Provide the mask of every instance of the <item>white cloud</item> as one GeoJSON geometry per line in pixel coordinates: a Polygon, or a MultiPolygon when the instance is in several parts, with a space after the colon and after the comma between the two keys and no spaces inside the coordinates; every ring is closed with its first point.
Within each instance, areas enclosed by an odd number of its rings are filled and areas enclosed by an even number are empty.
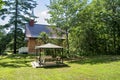
{"type": "Polygon", "coordinates": [[[48,14],[48,10],[45,10],[41,12],[36,11],[35,16],[39,17],[36,19],[38,24],[48,24],[46,20],[44,19],[49,19],[50,18],[50,14],[48,14]]]}
{"type": "Polygon", "coordinates": [[[41,11],[41,15],[43,15],[45,17],[49,17],[48,11],[50,10],[46,10],[42,12],[41,11]]]}
{"type": "MultiPolygon", "coordinates": [[[[36,20],[38,24],[48,24],[46,20],[44,19],[49,19],[50,18],[50,14],[48,14],[48,10],[41,11],[37,10],[34,12],[36,14],[34,15],[38,17],[36,20]]],[[[9,19],[9,18],[8,16],[5,20],[1,20],[0,18],[0,25],[3,25],[7,23],[9,19]]]]}
{"type": "Polygon", "coordinates": [[[8,24],[8,22],[10,18],[9,16],[4,19],[6,20],[2,20],[0,16],[0,25],[5,25],[7,22],[8,24]]]}

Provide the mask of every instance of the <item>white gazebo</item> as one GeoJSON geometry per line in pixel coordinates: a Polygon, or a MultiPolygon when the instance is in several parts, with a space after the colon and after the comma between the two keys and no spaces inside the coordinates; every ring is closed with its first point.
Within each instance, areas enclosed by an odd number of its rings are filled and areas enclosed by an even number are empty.
{"type": "Polygon", "coordinates": [[[40,53],[40,59],[39,60],[41,64],[41,53],[42,49],[56,49],[54,50],[59,49],[61,50],[61,55],[60,53],[61,57],[61,63],[63,63],[63,47],[50,43],[45,44],[40,46],[35,46],[36,51],[36,55],[37,55],[39,51],[40,53]]]}

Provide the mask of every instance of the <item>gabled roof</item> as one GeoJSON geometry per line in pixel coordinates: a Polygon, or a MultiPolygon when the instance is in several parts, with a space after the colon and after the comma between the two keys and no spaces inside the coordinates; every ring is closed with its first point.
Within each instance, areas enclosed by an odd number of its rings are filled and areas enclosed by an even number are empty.
{"type": "Polygon", "coordinates": [[[49,25],[38,24],[34,24],[34,26],[30,26],[29,24],[26,24],[25,34],[26,38],[33,37],[33,38],[37,38],[40,34],[42,32],[46,32],[48,34],[49,38],[55,38],[66,39],[63,37],[59,37],[55,34],[50,34],[53,32],[52,28],[49,27],[49,25]]]}
{"type": "Polygon", "coordinates": [[[36,46],[35,49],[46,48],[63,48],[63,47],[50,43],[48,43],[40,46],[36,46]]]}

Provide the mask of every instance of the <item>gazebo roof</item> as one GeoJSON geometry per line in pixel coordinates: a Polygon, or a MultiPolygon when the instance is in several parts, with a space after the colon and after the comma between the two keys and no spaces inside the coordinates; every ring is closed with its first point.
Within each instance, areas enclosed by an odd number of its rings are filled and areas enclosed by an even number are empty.
{"type": "Polygon", "coordinates": [[[45,44],[40,46],[35,46],[35,49],[46,48],[63,48],[63,47],[50,43],[45,44]]]}

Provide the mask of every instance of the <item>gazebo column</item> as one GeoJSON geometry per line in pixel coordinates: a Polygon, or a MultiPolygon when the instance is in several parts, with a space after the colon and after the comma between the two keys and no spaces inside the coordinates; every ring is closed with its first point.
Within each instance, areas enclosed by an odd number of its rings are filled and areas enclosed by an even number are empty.
{"type": "Polygon", "coordinates": [[[40,65],[41,63],[41,47],[39,50],[40,54],[39,53],[40,58],[39,56],[40,65]]]}
{"type": "Polygon", "coordinates": [[[35,55],[36,57],[36,61],[37,59],[38,49],[36,49],[36,53],[35,55]]]}
{"type": "Polygon", "coordinates": [[[63,62],[63,47],[62,50],[62,56],[61,54],[62,58],[62,64],[63,62]]]}
{"type": "Polygon", "coordinates": [[[56,57],[56,48],[54,54],[56,57]]]}

